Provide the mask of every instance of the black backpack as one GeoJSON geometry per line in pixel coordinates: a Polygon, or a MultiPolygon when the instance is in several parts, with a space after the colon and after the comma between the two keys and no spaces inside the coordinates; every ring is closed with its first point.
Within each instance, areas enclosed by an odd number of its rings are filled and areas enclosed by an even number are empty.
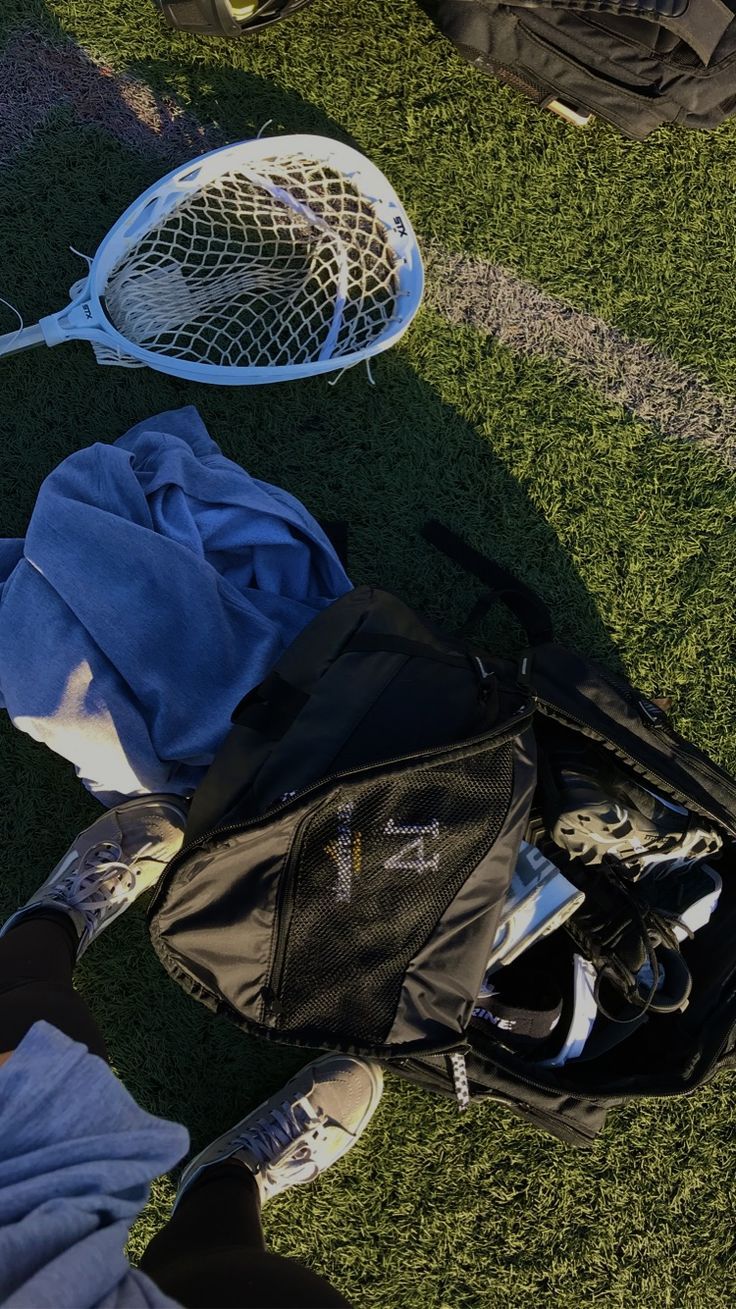
{"type": "Polygon", "coordinates": [[[687,947],[694,994],[684,1014],[650,1017],[623,1042],[561,1068],[538,1068],[511,1052],[474,1010],[520,843],[527,830],[538,781],[536,731],[571,728],[611,751],[639,778],[719,828],[727,866],[736,836],[736,782],[672,730],[658,705],[553,641],[548,610],[532,592],[434,523],[426,535],[487,582],[513,608],[530,635],[530,645],[517,664],[437,631],[394,596],[372,588],[359,587],[329,607],[295,640],[270,676],[235,709],[231,731],[193,801],[183,850],[167,868],[148,914],[153,945],[166,970],[193,996],[256,1036],[296,1045],[372,1055],[424,1087],[467,1101],[490,1096],[567,1141],[588,1145],[604,1124],[606,1109],[631,1097],[689,1092],[729,1059],[736,1028],[736,899],[726,877],[717,912],[687,947]]]}
{"type": "Polygon", "coordinates": [[[521,91],[541,107],[547,107],[580,126],[591,114],[605,119],[633,139],[644,139],[662,124],[673,123],[691,128],[712,129],[736,111],[736,31],[734,10],[721,0],[547,0],[541,4],[531,0],[497,3],[493,0],[418,0],[439,29],[473,65],[521,91]]]}

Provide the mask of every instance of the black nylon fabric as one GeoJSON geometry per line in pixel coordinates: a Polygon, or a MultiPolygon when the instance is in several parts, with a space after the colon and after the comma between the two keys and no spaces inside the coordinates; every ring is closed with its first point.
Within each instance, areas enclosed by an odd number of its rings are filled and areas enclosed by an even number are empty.
{"type": "Polygon", "coordinates": [[[730,834],[736,836],[736,781],[693,745],[686,741],[671,728],[665,716],[641,693],[627,684],[618,684],[606,673],[580,656],[553,642],[529,651],[522,661],[522,678],[533,694],[541,713],[577,726],[583,733],[601,741],[628,762],[633,758],[639,772],[656,785],[663,785],[674,798],[681,796],[681,803],[714,820],[730,834]]]}
{"type": "Polygon", "coordinates": [[[233,711],[233,728],[193,799],[186,834],[187,844],[222,823],[244,821],[266,810],[288,792],[297,792],[335,772],[353,769],[392,756],[452,745],[490,729],[512,706],[499,703],[499,687],[494,679],[481,688],[481,674],[465,643],[435,632],[400,599],[376,588],[358,587],[316,617],[282,656],[272,676],[233,711]],[[287,721],[283,711],[285,692],[284,687],[302,698],[300,709],[287,721]],[[278,731],[264,731],[264,710],[267,718],[274,686],[276,697],[270,717],[278,718],[278,731]],[[396,641],[404,642],[407,653],[401,653],[396,641]],[[358,648],[368,640],[372,649],[358,648]]]}
{"type": "Polygon", "coordinates": [[[530,806],[534,781],[532,737],[523,722],[471,743],[393,767],[381,766],[283,806],[281,812],[230,834],[224,832],[174,860],[160,885],[150,912],[151,939],[164,967],[191,993],[257,1034],[289,1043],[349,1049],[391,1057],[409,1049],[444,1049],[461,1039],[480,983],[530,806]],[[403,996],[405,976],[424,951],[428,956],[422,986],[413,981],[409,1002],[403,996]],[[456,954],[459,921],[464,949],[456,954]],[[446,974],[447,959],[454,956],[456,967],[446,974]],[[457,902],[455,918],[447,912],[457,902]]]}
{"type": "Polygon", "coordinates": [[[528,817],[535,783],[535,750],[522,690],[500,680],[493,665],[466,642],[440,634],[394,596],[371,588],[358,588],[320,614],[284,655],[269,677],[234,710],[232,731],[193,802],[183,852],[171,865],[155,896],[150,915],[152,941],[166,968],[193,994],[260,1035],[288,1042],[393,1055],[407,1049],[444,1049],[463,1039],[528,817]]]}
{"type": "Polygon", "coordinates": [[[488,0],[418,0],[421,7],[464,57],[480,69],[516,87],[542,107],[557,99],[580,113],[598,115],[634,139],[643,139],[665,123],[701,129],[714,128],[736,111],[736,30],[732,8],[719,0],[619,0],[549,0],[545,3],[523,0],[513,4],[501,4],[488,0]]]}
{"type": "MultiPolygon", "coordinates": [[[[608,1112],[623,1102],[610,1097],[606,1103],[577,1098],[568,1092],[541,1087],[537,1088],[520,1083],[519,1077],[496,1066],[489,1060],[483,1060],[472,1048],[465,1054],[470,1096],[472,1102],[490,1101],[502,1104],[518,1117],[569,1145],[582,1149],[591,1148],[604,1128],[608,1112]]],[[[456,1094],[446,1055],[436,1055],[404,1057],[391,1063],[392,1071],[428,1091],[454,1100],[456,1094]]]]}
{"type": "MultiPolygon", "coordinates": [[[[456,1094],[450,1052],[464,1051],[470,1097],[500,1100],[528,1121],[578,1147],[592,1144],[610,1109],[635,1097],[679,1094],[696,1088],[733,1058],[736,1006],[736,781],[672,729],[661,709],[634,688],[541,635],[547,620],[532,623],[539,642],[515,664],[435,631],[397,598],[361,587],[320,615],[284,656],[270,678],[235,710],[233,729],[194,803],[185,849],[168,868],[149,911],[152,941],[165,967],[191,994],[259,1036],[299,1045],[370,1053],[429,1090],[456,1094]],[[470,1020],[536,784],[534,715],[544,715],[546,736],[559,724],[584,734],[653,788],[717,825],[725,843],[718,867],[724,884],[717,912],[681,949],[694,978],[690,1006],[680,1015],[649,1015],[621,1043],[594,1045],[593,1052],[558,1069],[533,1066],[503,1045],[490,1025],[470,1020]]],[[[515,609],[514,579],[477,555],[450,551],[515,609]]],[[[519,613],[544,617],[527,587],[519,613]]]]}
{"type": "Polygon", "coordinates": [[[468,1030],[480,985],[475,979],[482,979],[487,969],[488,943],[495,938],[500,910],[508,885],[508,870],[515,867],[520,843],[527,827],[530,801],[536,781],[536,742],[531,728],[526,728],[514,741],[513,778],[509,805],[493,844],[453,898],[425,944],[413,957],[404,976],[396,1014],[388,1039],[390,1043],[414,1041],[431,1026],[438,1027],[449,1020],[459,1037],[468,1030]]]}

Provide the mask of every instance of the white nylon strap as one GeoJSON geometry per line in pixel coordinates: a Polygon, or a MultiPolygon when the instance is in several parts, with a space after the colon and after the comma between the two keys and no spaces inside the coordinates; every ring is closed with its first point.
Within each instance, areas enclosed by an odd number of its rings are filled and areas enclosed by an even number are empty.
{"type": "Polygon", "coordinates": [[[470,1103],[470,1096],[465,1055],[461,1052],[453,1052],[449,1057],[454,1087],[460,1112],[466,1111],[470,1103]]]}

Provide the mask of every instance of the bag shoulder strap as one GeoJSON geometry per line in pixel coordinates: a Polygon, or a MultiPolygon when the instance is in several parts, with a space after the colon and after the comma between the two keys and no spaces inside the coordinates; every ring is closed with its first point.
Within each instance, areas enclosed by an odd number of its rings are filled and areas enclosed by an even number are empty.
{"type": "Polygon", "coordinates": [[[503,602],[518,618],[532,647],[553,641],[553,626],[550,611],[539,595],[500,564],[472,548],[458,535],[434,518],[423,525],[422,534],[425,539],[465,571],[477,577],[490,588],[490,592],[479,600],[468,618],[468,625],[479,620],[495,600],[503,602]]]}

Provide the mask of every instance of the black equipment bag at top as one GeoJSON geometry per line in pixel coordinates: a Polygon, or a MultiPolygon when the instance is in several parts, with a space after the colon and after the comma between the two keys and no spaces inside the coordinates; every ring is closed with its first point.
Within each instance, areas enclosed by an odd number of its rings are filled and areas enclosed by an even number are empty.
{"type": "Polygon", "coordinates": [[[658,705],[552,640],[549,612],[532,592],[435,523],[426,534],[515,610],[531,641],[518,664],[436,631],[394,596],[360,587],[322,612],[283,655],[276,670],[235,709],[231,731],[193,801],[184,847],[164,874],[148,915],[153,945],[168,972],[192,995],[255,1035],[291,1044],[352,1051],[380,1058],[398,1073],[461,1102],[489,1096],[571,1143],[588,1145],[602,1127],[607,1109],[632,1097],[689,1092],[730,1060],[736,1025],[736,781],[673,731],[658,705]],[[617,1022],[580,1057],[560,1068],[538,1066],[512,1050],[502,1031],[477,1018],[477,999],[522,838],[529,834],[545,785],[545,752],[557,733],[573,734],[640,782],[709,825],[721,841],[722,895],[712,919],[683,948],[693,980],[688,1008],[673,1014],[645,1013],[624,1032],[617,1022]]]}
{"type": "Polygon", "coordinates": [[[418,0],[438,28],[475,67],[515,87],[541,107],[548,107],[580,125],[591,114],[605,119],[631,138],[643,139],[661,125],[672,123],[692,128],[711,129],[736,112],[736,29],[733,9],[723,0],[545,0],[517,0],[506,4],[488,0],[418,0]]]}
{"type": "Polygon", "coordinates": [[[294,16],[312,0],[153,0],[167,24],[175,29],[187,31],[197,35],[206,35],[235,39],[260,33],[277,23],[294,16]]]}

